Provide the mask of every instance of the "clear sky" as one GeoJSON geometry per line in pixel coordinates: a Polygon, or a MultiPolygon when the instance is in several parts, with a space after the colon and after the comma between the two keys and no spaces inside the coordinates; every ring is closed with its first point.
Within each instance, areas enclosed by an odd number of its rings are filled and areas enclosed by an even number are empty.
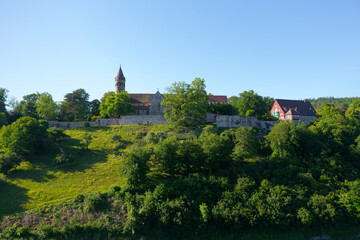
{"type": "Polygon", "coordinates": [[[250,89],[261,95],[289,99],[300,99],[325,96],[344,97],[360,96],[360,0],[293,0],[233,1],[189,0],[171,1],[143,0],[114,1],[88,0],[84,1],[68,0],[55,1],[43,0],[0,0],[0,87],[9,89],[9,95],[21,100],[24,95],[37,92],[50,92],[56,101],[61,101],[66,93],[83,87],[90,95],[90,99],[101,98],[105,92],[114,90],[114,80],[120,64],[126,78],[126,90],[130,93],[155,93],[158,88],[162,92],[175,81],[191,82],[196,77],[204,78],[208,93],[231,96],[250,89]]]}

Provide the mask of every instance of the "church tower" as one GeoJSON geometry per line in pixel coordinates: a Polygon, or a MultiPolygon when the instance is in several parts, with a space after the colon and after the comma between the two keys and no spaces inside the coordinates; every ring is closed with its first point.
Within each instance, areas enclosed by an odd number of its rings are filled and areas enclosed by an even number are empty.
{"type": "Polygon", "coordinates": [[[125,91],[125,78],[122,71],[121,66],[120,67],[118,73],[115,79],[115,93],[119,93],[120,92],[125,91]]]}

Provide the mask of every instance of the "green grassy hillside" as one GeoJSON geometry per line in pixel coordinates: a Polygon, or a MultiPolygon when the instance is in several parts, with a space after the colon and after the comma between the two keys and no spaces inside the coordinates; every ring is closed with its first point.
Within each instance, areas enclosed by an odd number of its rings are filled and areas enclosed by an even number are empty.
{"type": "Polygon", "coordinates": [[[39,156],[31,157],[13,170],[6,176],[0,173],[0,213],[0,217],[30,209],[46,204],[61,201],[72,198],[81,193],[98,191],[102,192],[108,189],[112,185],[121,185],[122,183],[118,172],[118,168],[121,160],[121,151],[115,155],[111,144],[110,139],[113,134],[119,134],[127,142],[127,146],[131,145],[138,138],[142,138],[145,133],[154,130],[166,130],[168,126],[112,126],[110,127],[96,127],[66,130],[65,132],[69,137],[54,146],[46,153],[39,156]],[[67,165],[60,167],[54,163],[54,159],[60,151],[61,147],[66,154],[71,154],[73,157],[73,161],[67,165]],[[81,150],[80,145],[81,136],[86,132],[90,133],[94,138],[89,146],[89,150],[81,150]]]}

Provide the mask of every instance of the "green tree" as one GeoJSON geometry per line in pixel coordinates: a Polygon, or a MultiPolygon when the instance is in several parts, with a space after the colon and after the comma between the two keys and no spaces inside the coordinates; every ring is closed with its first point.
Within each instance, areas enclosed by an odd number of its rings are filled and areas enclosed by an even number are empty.
{"type": "Polygon", "coordinates": [[[211,132],[203,132],[198,139],[200,143],[205,157],[205,161],[204,165],[209,171],[211,173],[214,171],[227,166],[229,161],[229,156],[231,152],[226,152],[230,149],[225,146],[227,146],[226,142],[223,138],[216,134],[211,132]]]}
{"type": "Polygon", "coordinates": [[[34,118],[28,117],[22,117],[10,125],[3,127],[0,131],[0,148],[6,151],[13,152],[20,155],[27,155],[32,154],[39,150],[42,150],[45,146],[44,144],[48,136],[47,131],[48,126],[46,121],[42,120],[38,120],[34,118]]]}
{"type": "Polygon", "coordinates": [[[231,96],[228,100],[228,103],[235,107],[236,107],[238,100],[239,102],[239,97],[235,96],[231,96]]]}
{"type": "Polygon", "coordinates": [[[174,176],[175,174],[179,174],[182,168],[180,158],[177,152],[180,145],[178,140],[177,142],[176,135],[172,137],[166,138],[166,139],[159,143],[155,149],[154,150],[154,157],[153,161],[155,166],[162,172],[169,174],[170,176],[174,176]]]}
{"type": "Polygon", "coordinates": [[[238,112],[237,108],[230,104],[211,104],[213,105],[209,105],[209,109],[207,110],[211,113],[214,113],[220,115],[237,115],[238,113],[238,112]]]}
{"type": "Polygon", "coordinates": [[[87,120],[86,119],[89,114],[89,104],[88,100],[89,98],[89,94],[83,89],[78,89],[70,93],[66,94],[63,102],[61,103],[60,108],[60,113],[62,120],[77,121],[87,120]]]}
{"type": "Polygon", "coordinates": [[[236,104],[237,109],[238,107],[239,115],[246,116],[255,116],[260,117],[267,114],[270,110],[273,102],[274,101],[272,98],[268,97],[263,97],[259,95],[252,90],[248,91],[244,91],[244,92],[239,94],[239,98],[236,104]]]}
{"type": "Polygon", "coordinates": [[[42,118],[46,120],[52,120],[56,119],[57,115],[57,106],[52,97],[51,94],[45,92],[39,95],[39,98],[36,104],[36,110],[39,116],[42,118]]]}
{"type": "Polygon", "coordinates": [[[322,108],[317,111],[318,116],[318,121],[321,121],[329,123],[340,123],[344,122],[345,119],[344,114],[339,108],[329,105],[324,105],[322,108]]]}
{"type": "Polygon", "coordinates": [[[291,156],[305,157],[306,156],[316,155],[320,149],[319,144],[313,132],[308,129],[304,123],[298,126],[292,121],[283,121],[278,124],[274,126],[269,134],[265,137],[269,142],[274,156],[285,158],[291,156]]]}
{"type": "Polygon", "coordinates": [[[7,175],[9,170],[13,168],[14,166],[19,164],[21,160],[15,153],[10,152],[6,152],[4,153],[0,153],[0,172],[1,172],[6,175],[7,175]]]}
{"type": "Polygon", "coordinates": [[[32,94],[31,94],[24,96],[22,101],[19,104],[14,111],[15,112],[19,113],[23,116],[27,116],[35,118],[39,118],[36,107],[37,103],[39,99],[39,95],[38,93],[34,93],[32,94]]]}
{"type": "Polygon", "coordinates": [[[100,104],[100,115],[103,117],[117,117],[121,115],[127,115],[135,112],[134,111],[132,105],[130,101],[130,96],[127,92],[123,91],[116,94],[113,92],[108,93],[110,92],[104,94],[102,101],[105,101],[100,104]]]}
{"type": "Polygon", "coordinates": [[[88,148],[90,144],[91,143],[93,138],[91,134],[87,133],[85,133],[81,136],[82,138],[80,142],[81,146],[82,149],[87,150],[88,150],[88,148]]]}
{"type": "Polygon", "coordinates": [[[6,111],[6,105],[7,93],[9,91],[3,88],[0,88],[0,113],[3,112],[5,113],[6,111]]]}
{"type": "Polygon", "coordinates": [[[100,101],[98,99],[94,99],[94,100],[90,102],[90,115],[93,116],[99,116],[100,114],[100,101]]]}
{"type": "Polygon", "coordinates": [[[236,129],[235,136],[235,145],[232,156],[237,160],[241,160],[245,158],[253,157],[259,155],[261,144],[259,137],[258,137],[255,129],[251,127],[240,127],[236,129]]]}
{"type": "Polygon", "coordinates": [[[152,150],[146,147],[134,146],[126,151],[124,156],[124,160],[123,160],[119,169],[121,176],[124,176],[125,182],[124,189],[135,191],[138,190],[143,189],[147,181],[147,173],[150,171],[148,163],[150,159],[151,153],[152,155],[152,150]]]}
{"type": "Polygon", "coordinates": [[[0,112],[0,130],[2,126],[6,125],[7,120],[6,116],[4,112],[0,112]]]}
{"type": "Polygon", "coordinates": [[[187,84],[184,82],[175,82],[172,86],[167,89],[168,93],[165,97],[163,103],[165,106],[165,117],[170,125],[177,126],[190,126],[204,123],[206,119],[206,112],[208,108],[208,97],[206,93],[205,86],[206,88],[204,79],[196,78],[191,84],[187,84]]]}
{"type": "Polygon", "coordinates": [[[354,119],[355,120],[360,121],[360,99],[358,99],[354,101],[350,105],[345,114],[346,117],[350,119],[354,119]]]}

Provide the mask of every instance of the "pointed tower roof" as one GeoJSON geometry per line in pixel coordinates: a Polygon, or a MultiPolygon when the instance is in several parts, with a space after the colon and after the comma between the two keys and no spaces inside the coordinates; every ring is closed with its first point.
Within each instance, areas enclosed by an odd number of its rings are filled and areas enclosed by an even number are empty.
{"type": "Polygon", "coordinates": [[[123,80],[125,80],[125,78],[122,71],[121,66],[121,64],[118,72],[118,73],[116,77],[116,79],[123,80]]]}

